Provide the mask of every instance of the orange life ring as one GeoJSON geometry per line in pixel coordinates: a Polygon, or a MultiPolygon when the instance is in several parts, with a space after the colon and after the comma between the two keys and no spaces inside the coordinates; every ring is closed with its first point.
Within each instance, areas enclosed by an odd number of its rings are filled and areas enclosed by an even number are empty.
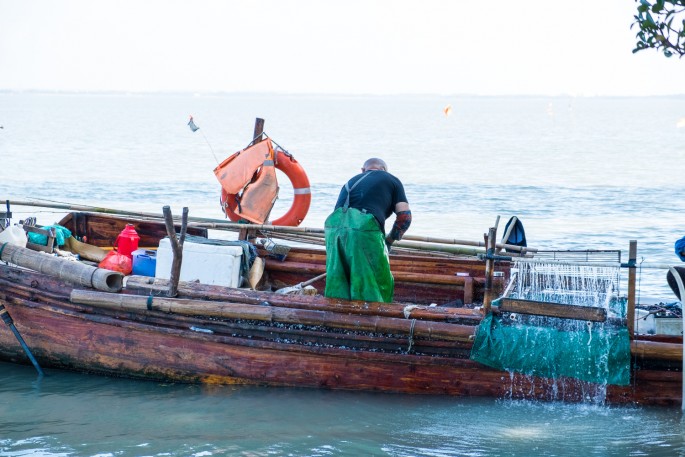
{"type": "MultiPolygon", "coordinates": [[[[311,199],[310,183],[306,174],[301,165],[297,162],[293,156],[283,151],[277,150],[275,160],[275,167],[286,175],[289,179],[293,187],[294,198],[291,207],[283,216],[270,222],[271,225],[292,226],[299,226],[304,219],[310,207],[311,199]]],[[[221,205],[229,219],[235,222],[239,221],[243,218],[235,212],[238,205],[236,194],[230,194],[222,188],[221,201],[221,205]]],[[[253,179],[258,177],[259,173],[258,171],[253,179]]]]}

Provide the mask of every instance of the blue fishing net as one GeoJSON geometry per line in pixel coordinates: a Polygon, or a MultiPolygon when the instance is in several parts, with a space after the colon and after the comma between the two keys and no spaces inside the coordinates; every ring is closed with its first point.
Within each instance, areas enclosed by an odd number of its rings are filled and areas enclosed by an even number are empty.
{"type": "Polygon", "coordinates": [[[549,378],[570,377],[589,382],[604,384],[630,385],[630,341],[627,327],[607,323],[590,323],[581,321],[535,316],[512,316],[505,313],[501,315],[490,314],[484,318],[478,327],[471,353],[471,359],[493,368],[549,378]]]}

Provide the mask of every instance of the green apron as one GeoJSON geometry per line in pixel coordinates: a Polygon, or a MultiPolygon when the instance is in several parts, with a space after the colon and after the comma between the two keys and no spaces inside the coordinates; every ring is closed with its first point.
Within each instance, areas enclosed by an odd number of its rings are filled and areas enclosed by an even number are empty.
{"type": "Polygon", "coordinates": [[[376,302],[393,302],[394,280],[390,270],[389,259],[384,237],[373,215],[353,208],[342,207],[337,209],[326,219],[325,226],[326,247],[327,255],[325,297],[376,302]]]}

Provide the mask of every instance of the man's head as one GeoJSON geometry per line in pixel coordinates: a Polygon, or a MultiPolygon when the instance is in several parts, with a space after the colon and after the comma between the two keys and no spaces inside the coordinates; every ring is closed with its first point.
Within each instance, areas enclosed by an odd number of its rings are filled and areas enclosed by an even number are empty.
{"type": "Polygon", "coordinates": [[[371,170],[378,170],[387,171],[387,166],[385,162],[381,159],[377,158],[369,158],[364,164],[362,168],[362,173],[371,170]]]}

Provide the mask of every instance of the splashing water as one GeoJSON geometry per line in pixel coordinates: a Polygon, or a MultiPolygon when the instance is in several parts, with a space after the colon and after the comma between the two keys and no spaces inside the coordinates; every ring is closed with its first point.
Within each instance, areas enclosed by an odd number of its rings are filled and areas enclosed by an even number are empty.
{"type": "Polygon", "coordinates": [[[630,378],[630,349],[627,329],[623,320],[626,313],[626,300],[619,298],[620,265],[590,265],[565,263],[518,261],[512,272],[512,298],[558,304],[606,309],[608,318],[605,322],[598,322],[530,314],[503,312],[496,316],[489,316],[489,321],[479,327],[471,359],[510,372],[509,398],[537,398],[601,404],[605,402],[607,384],[628,385],[630,378]]]}
{"type": "Polygon", "coordinates": [[[625,302],[619,299],[620,285],[620,265],[612,266],[600,265],[596,266],[519,261],[512,271],[516,272],[516,281],[513,296],[517,298],[578,306],[594,307],[605,309],[609,317],[625,317],[625,302]]]}

